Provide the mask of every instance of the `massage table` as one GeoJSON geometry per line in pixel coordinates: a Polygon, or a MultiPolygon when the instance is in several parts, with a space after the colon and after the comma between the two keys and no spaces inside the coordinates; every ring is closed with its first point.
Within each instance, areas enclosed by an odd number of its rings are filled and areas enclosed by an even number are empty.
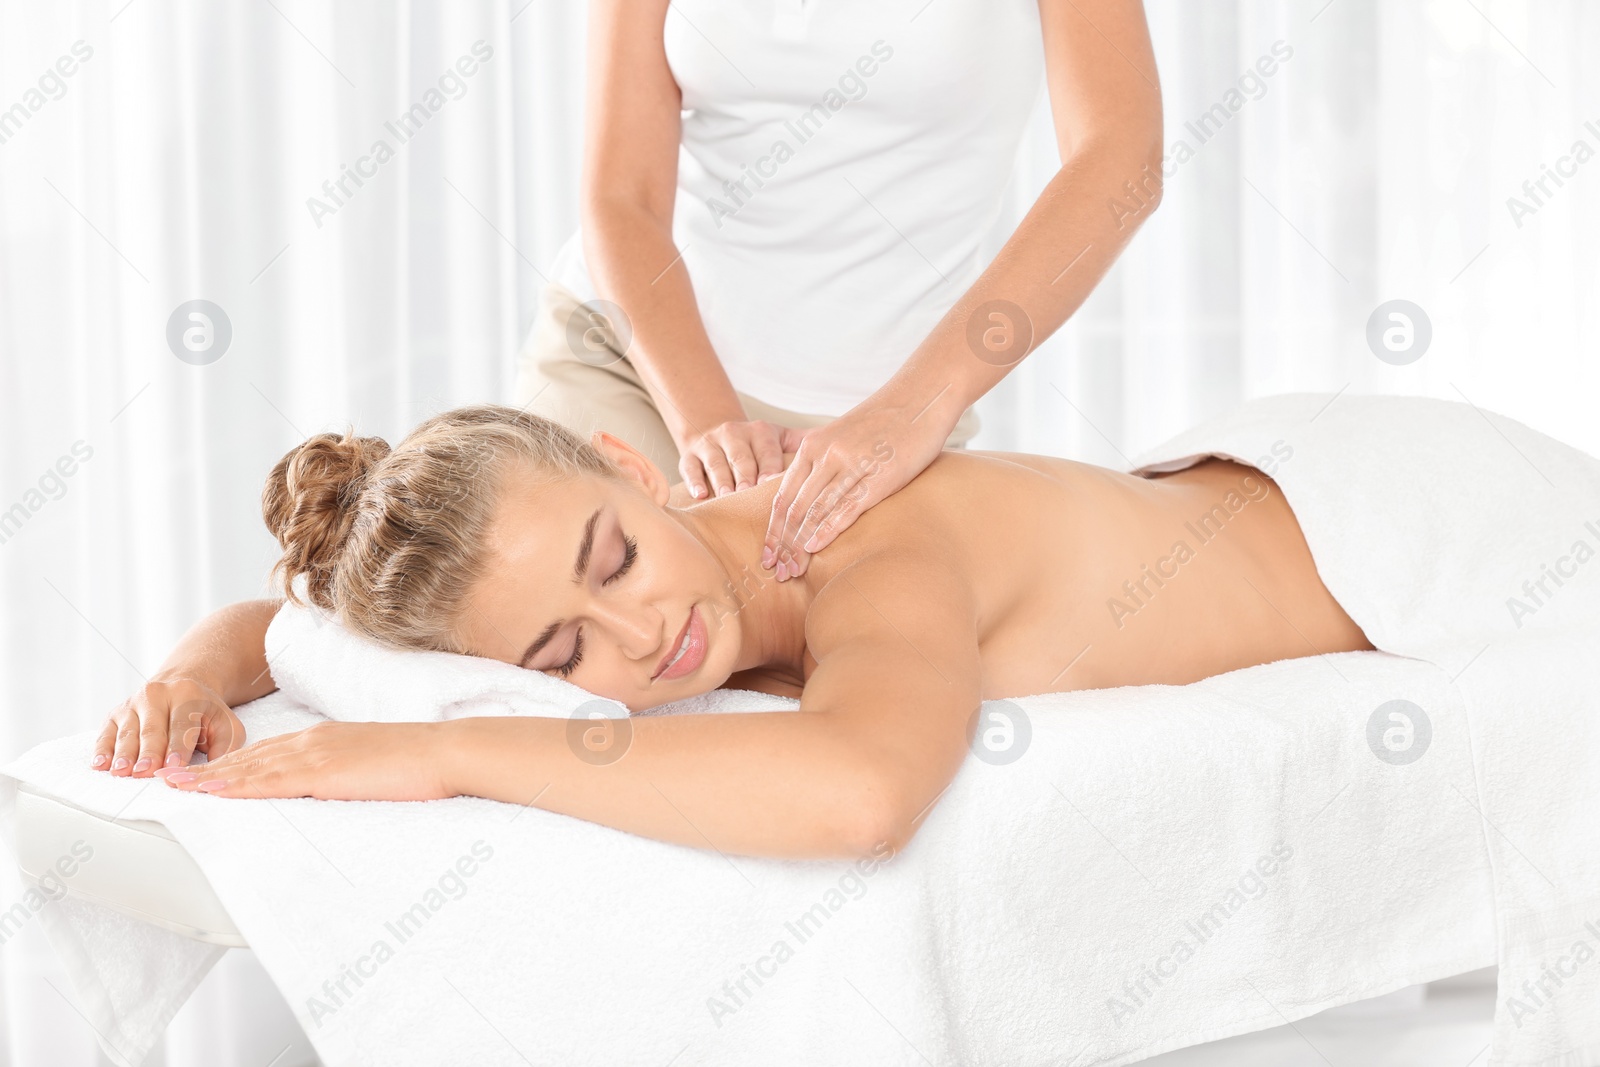
{"type": "MultiPolygon", "coordinates": [[[[52,872],[59,857],[70,852],[74,843],[88,843],[97,859],[71,878],[66,892],[79,899],[203,944],[228,948],[245,948],[248,944],[195,859],[160,822],[115,817],[88,810],[41,787],[24,783],[17,787],[14,802],[14,841],[18,866],[27,880],[35,884],[52,872]]],[[[1410,1015],[1422,1010],[1422,986],[1410,986],[1375,1000],[1355,1002],[1349,1010],[1355,1020],[1368,1016],[1393,1018],[1396,1011],[1410,1015]]],[[[1475,930],[1464,930],[1486,964],[1493,959],[1492,927],[1482,920],[1475,930]]],[[[1458,982],[1494,985],[1491,969],[1467,972],[1458,982]]],[[[1451,848],[1449,834],[1439,833],[1438,847],[1451,848]]]]}
{"type": "Polygon", "coordinates": [[[15,799],[15,848],[19,870],[34,885],[55,872],[59,857],[70,854],[74,842],[85,842],[101,862],[84,864],[67,882],[68,894],[199,942],[233,949],[248,946],[196,861],[159,822],[111,817],[86,809],[32,784],[19,784],[15,799]]]}

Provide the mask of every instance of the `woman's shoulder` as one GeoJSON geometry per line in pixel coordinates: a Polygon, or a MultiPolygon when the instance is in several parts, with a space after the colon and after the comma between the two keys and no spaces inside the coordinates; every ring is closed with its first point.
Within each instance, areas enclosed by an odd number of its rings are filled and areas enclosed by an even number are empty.
{"type": "Polygon", "coordinates": [[[1009,477],[988,461],[949,451],[936,458],[921,475],[862,514],[825,549],[813,556],[804,579],[812,588],[807,632],[820,620],[843,622],[848,630],[855,615],[866,619],[881,608],[880,600],[914,606],[941,589],[949,602],[984,579],[993,555],[992,528],[986,521],[998,503],[1019,498],[1014,488],[1001,484],[1009,477]]]}

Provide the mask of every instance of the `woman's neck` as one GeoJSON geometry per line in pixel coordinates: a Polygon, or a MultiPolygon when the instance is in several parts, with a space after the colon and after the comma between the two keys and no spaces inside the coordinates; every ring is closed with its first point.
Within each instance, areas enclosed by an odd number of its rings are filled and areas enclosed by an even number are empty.
{"type": "Polygon", "coordinates": [[[805,620],[812,593],[805,577],[779,583],[773,571],[760,566],[771,502],[780,481],[774,478],[749,490],[668,511],[704,544],[721,566],[727,580],[714,605],[708,605],[706,623],[714,632],[735,627],[740,639],[740,652],[734,671],[773,666],[793,672],[796,678],[804,678],[805,620]]]}

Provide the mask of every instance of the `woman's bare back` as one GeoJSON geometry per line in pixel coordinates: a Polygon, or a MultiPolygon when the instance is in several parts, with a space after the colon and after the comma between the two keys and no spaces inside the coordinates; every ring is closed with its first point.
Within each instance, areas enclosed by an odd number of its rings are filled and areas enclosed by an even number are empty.
{"type": "MultiPolygon", "coordinates": [[[[804,581],[818,591],[849,569],[886,550],[927,558],[929,566],[954,566],[964,572],[974,593],[985,700],[1076,689],[1159,683],[1182,684],[1239,668],[1281,659],[1371,648],[1364,635],[1322,584],[1297,521],[1276,484],[1256,469],[1216,459],[1160,477],[1137,477],[1063,459],[1009,453],[948,451],[901,491],[871,510],[814,561],[804,581]]],[[[736,675],[727,684],[795,695],[816,664],[807,653],[801,678],[781,667],[736,675]]]]}

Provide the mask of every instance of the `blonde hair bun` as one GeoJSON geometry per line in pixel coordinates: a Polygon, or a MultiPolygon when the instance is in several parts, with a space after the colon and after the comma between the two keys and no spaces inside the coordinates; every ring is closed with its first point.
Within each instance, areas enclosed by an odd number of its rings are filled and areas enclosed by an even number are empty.
{"type": "Polygon", "coordinates": [[[317,434],[291,450],[274,467],[263,490],[262,505],[264,521],[281,545],[284,553],[273,573],[281,577],[290,600],[300,601],[296,579],[305,576],[305,596],[316,606],[333,611],[332,583],[335,564],[349,535],[357,512],[356,505],[375,468],[391,451],[383,438],[360,437],[348,432],[317,434]]]}

